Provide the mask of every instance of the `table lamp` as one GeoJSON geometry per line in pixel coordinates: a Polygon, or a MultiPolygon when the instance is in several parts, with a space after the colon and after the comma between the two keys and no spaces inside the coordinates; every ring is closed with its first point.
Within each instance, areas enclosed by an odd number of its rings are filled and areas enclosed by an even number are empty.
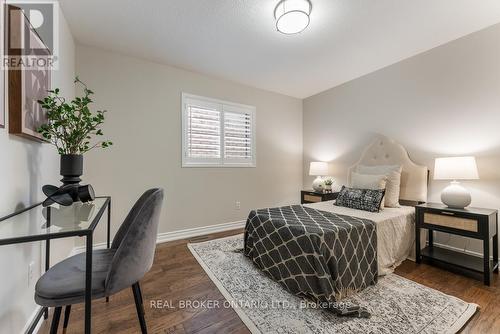
{"type": "Polygon", "coordinates": [[[322,177],[328,175],[328,163],[326,162],[311,162],[310,164],[309,175],[313,176],[317,176],[315,180],[313,181],[312,186],[313,189],[318,192],[323,192],[325,188],[325,182],[322,177]]]}
{"type": "Polygon", "coordinates": [[[451,184],[443,190],[441,194],[441,201],[449,207],[454,208],[463,208],[468,206],[471,202],[471,196],[469,191],[460,184],[457,180],[470,180],[479,179],[475,157],[468,156],[466,157],[457,157],[435,158],[434,178],[436,180],[451,180],[451,184]]]}

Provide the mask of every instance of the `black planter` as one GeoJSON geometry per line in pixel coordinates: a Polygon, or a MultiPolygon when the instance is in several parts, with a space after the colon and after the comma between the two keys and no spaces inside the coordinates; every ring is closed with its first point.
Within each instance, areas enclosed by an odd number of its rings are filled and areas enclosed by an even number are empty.
{"type": "Polygon", "coordinates": [[[79,184],[81,180],[80,177],[83,173],[83,155],[71,154],[64,154],[60,156],[60,173],[63,177],[61,180],[64,185],[79,184]]]}

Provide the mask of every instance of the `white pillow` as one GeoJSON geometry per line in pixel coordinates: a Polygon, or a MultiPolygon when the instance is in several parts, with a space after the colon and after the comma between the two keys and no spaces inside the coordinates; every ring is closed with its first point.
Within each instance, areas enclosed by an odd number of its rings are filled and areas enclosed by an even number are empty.
{"type": "MultiPolygon", "coordinates": [[[[373,175],[363,174],[352,172],[351,177],[350,187],[352,188],[365,189],[378,190],[382,189],[386,189],[386,182],[387,178],[386,175],[373,175]]],[[[383,209],[385,200],[383,199],[381,202],[380,209],[383,209]]]]}
{"type": "Polygon", "coordinates": [[[357,170],[358,173],[373,175],[384,175],[387,177],[385,198],[384,202],[385,206],[390,207],[400,207],[399,203],[399,199],[401,178],[402,166],[398,165],[388,165],[370,166],[358,165],[357,170]]]}

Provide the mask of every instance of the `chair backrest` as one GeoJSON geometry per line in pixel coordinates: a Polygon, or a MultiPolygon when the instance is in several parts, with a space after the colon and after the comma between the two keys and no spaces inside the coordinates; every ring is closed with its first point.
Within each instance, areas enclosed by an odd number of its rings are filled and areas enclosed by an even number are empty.
{"type": "Polygon", "coordinates": [[[114,256],[106,279],[105,286],[106,294],[109,295],[131,286],[140,280],[150,269],[153,263],[160,214],[163,201],[163,189],[150,189],[144,193],[134,206],[122,225],[113,241],[113,245],[116,246],[116,252],[114,256]]]}
{"type": "Polygon", "coordinates": [[[137,216],[140,210],[145,203],[147,201],[151,194],[158,190],[157,188],[146,190],[141,196],[135,203],[118,230],[113,240],[111,247],[113,249],[117,249],[120,245],[128,230],[131,224],[137,216]]]}

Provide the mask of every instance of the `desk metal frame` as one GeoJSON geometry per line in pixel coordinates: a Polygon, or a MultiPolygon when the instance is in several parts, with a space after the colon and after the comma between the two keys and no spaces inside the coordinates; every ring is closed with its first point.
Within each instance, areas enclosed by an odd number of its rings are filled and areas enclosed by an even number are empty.
{"type": "MultiPolygon", "coordinates": [[[[110,248],[110,233],[111,211],[111,197],[107,196],[99,197],[100,198],[107,198],[104,204],[100,209],[87,229],[81,230],[59,232],[19,237],[3,239],[0,239],[0,245],[7,245],[39,241],[45,241],[45,271],[49,270],[50,266],[50,240],[55,239],[71,237],[86,237],[86,267],[85,290],[85,334],[91,334],[91,328],[92,278],[92,258],[93,234],[96,227],[107,208],[108,215],[107,219],[107,248],[110,248]]],[[[37,313],[33,321],[26,332],[32,334],[43,314],[46,320],[48,316],[48,307],[42,307],[37,313]]],[[[41,205],[41,202],[25,208],[4,217],[0,218],[0,223],[3,221],[33,209],[41,205]]],[[[50,226],[51,208],[47,207],[46,223],[48,228],[50,226]]]]}

